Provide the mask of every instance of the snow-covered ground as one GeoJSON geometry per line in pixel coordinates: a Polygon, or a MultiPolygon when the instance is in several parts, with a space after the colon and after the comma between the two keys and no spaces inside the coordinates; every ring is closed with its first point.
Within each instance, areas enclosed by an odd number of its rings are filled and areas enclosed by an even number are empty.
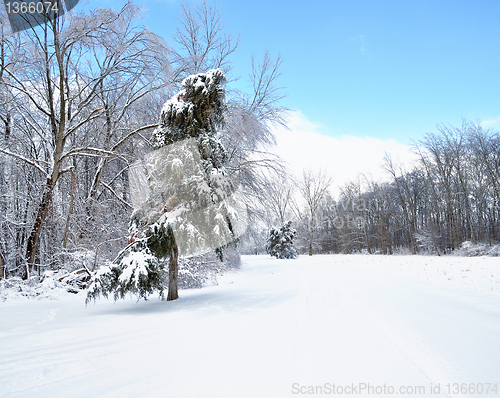
{"type": "Polygon", "coordinates": [[[219,285],[196,290],[180,290],[180,299],[174,302],[161,301],[154,297],[147,302],[133,299],[115,302],[102,300],[85,307],[83,294],[43,295],[41,299],[10,297],[0,304],[0,396],[5,397],[281,397],[303,396],[302,393],[330,395],[359,396],[415,395],[420,396],[500,396],[500,261],[496,258],[473,257],[326,255],[301,258],[297,260],[278,260],[263,256],[244,256],[242,270],[219,277],[219,285]],[[469,392],[458,395],[454,383],[464,383],[469,392]],[[481,384],[482,394],[469,394],[481,384]]]}

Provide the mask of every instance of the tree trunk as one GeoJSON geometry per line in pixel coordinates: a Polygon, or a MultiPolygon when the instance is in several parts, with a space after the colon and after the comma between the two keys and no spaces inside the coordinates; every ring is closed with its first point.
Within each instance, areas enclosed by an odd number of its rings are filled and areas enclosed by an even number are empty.
{"type": "Polygon", "coordinates": [[[173,248],[170,253],[169,270],[169,282],[167,300],[168,301],[176,300],[178,297],[178,249],[177,244],[174,243],[173,248]]]}
{"type": "Polygon", "coordinates": [[[372,253],[370,245],[369,240],[367,229],[367,223],[366,221],[365,214],[363,211],[363,216],[362,214],[363,220],[364,235],[366,247],[369,254],[373,254],[372,253]]]}
{"type": "Polygon", "coordinates": [[[52,196],[53,191],[53,187],[51,179],[48,179],[42,199],[41,203],[40,203],[35,221],[32,231],[28,239],[26,252],[27,268],[27,273],[22,277],[26,279],[31,271],[35,260],[35,256],[38,250],[40,234],[48,212],[49,206],[52,196]]]}
{"type": "Polygon", "coordinates": [[[313,247],[313,232],[312,227],[310,231],[309,248],[309,256],[312,256],[313,252],[312,245],[313,247]]]}
{"type": "Polygon", "coordinates": [[[3,256],[1,252],[0,253],[0,279],[4,278],[5,276],[4,268],[5,264],[5,261],[3,256]]]}
{"type": "Polygon", "coordinates": [[[69,236],[70,222],[71,216],[73,211],[74,203],[74,194],[76,182],[76,178],[75,174],[72,170],[71,173],[71,180],[70,197],[70,201],[68,213],[66,221],[65,229],[63,237],[62,244],[63,248],[66,248],[67,244],[68,234],[69,236]]]}

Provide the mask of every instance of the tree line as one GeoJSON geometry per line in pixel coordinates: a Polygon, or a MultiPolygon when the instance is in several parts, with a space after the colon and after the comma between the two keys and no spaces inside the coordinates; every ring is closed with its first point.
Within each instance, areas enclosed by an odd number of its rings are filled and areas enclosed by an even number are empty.
{"type": "MultiPolygon", "coordinates": [[[[333,181],[325,171],[317,172],[305,171],[303,176],[296,182],[277,180],[269,187],[271,192],[267,199],[268,218],[275,224],[282,224],[289,219],[293,219],[297,234],[297,244],[301,253],[348,253],[359,252],[391,254],[402,249],[413,253],[430,252],[438,255],[449,253],[460,248],[464,242],[495,244],[500,242],[500,133],[464,119],[462,126],[438,125],[436,132],[426,134],[422,140],[414,143],[413,148],[418,160],[409,170],[386,154],[383,166],[390,177],[390,182],[376,182],[363,176],[341,188],[338,198],[334,199],[327,189],[333,181]]],[[[261,252],[265,241],[265,232],[252,231],[248,252],[261,252]]]]}

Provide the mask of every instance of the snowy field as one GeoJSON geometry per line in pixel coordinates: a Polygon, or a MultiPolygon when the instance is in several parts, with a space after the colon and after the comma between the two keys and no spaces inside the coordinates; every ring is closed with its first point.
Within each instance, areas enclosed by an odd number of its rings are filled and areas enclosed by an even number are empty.
{"type": "Polygon", "coordinates": [[[458,257],[330,255],[308,257],[303,255],[297,260],[278,260],[263,256],[244,256],[242,270],[219,277],[219,285],[196,290],[180,290],[180,299],[174,302],[161,301],[155,297],[146,302],[133,299],[117,302],[102,300],[85,307],[83,294],[48,295],[41,299],[10,297],[0,304],[0,397],[241,397],[264,398],[331,395],[350,396],[379,396],[402,395],[427,397],[446,396],[500,396],[500,262],[498,258],[458,257]],[[482,394],[471,394],[482,385],[482,394]],[[463,393],[452,383],[459,383],[463,393]]]}

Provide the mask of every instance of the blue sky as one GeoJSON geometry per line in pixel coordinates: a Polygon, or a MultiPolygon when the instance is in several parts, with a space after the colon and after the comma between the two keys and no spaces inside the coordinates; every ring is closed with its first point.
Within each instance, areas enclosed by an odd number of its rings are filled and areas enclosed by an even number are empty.
{"type": "MultiPolygon", "coordinates": [[[[240,36],[241,46],[233,58],[235,74],[245,77],[249,72],[252,53],[260,57],[267,47],[272,54],[281,53],[283,60],[282,86],[286,87],[287,97],[282,104],[301,113],[304,118],[313,123],[317,132],[333,137],[349,136],[378,138],[384,140],[392,139],[402,144],[419,139],[428,131],[435,131],[435,124],[443,122],[459,126],[462,117],[483,120],[489,126],[500,129],[500,1],[356,1],[243,1],[223,0],[218,3],[226,20],[227,31],[240,36]]],[[[144,24],[169,41],[179,24],[180,3],[175,0],[136,0],[137,4],[148,7],[144,24]]],[[[119,8],[126,0],[90,0],[90,6],[108,6],[119,8]]]]}

